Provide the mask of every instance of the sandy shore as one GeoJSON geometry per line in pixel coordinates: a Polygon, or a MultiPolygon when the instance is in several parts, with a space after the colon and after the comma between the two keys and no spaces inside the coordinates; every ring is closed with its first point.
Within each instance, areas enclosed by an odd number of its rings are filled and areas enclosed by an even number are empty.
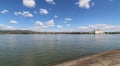
{"type": "Polygon", "coordinates": [[[70,61],[55,65],[53,66],[120,66],[120,49],[115,49],[117,50],[113,50],[105,52],[104,52],[97,54],[89,56],[82,58],[80,58],[76,60],[70,61]]]}

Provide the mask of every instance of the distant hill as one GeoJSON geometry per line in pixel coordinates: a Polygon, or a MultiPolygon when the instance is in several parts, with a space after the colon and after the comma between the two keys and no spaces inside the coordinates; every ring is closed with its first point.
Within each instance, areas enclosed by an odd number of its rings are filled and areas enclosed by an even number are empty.
{"type": "Polygon", "coordinates": [[[35,32],[28,30],[0,30],[0,34],[33,34],[35,32]]]}

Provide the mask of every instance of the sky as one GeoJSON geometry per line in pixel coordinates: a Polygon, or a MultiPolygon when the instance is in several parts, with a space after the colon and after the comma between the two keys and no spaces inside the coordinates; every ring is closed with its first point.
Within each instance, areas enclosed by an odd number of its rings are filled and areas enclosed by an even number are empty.
{"type": "Polygon", "coordinates": [[[95,30],[100,29],[104,31],[120,31],[120,0],[0,0],[0,30],[24,30],[41,31],[91,31],[95,30]]]}

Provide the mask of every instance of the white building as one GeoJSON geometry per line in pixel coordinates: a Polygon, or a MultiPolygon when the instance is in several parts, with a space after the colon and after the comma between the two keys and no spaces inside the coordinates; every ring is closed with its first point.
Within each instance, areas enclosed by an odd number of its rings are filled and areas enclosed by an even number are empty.
{"type": "Polygon", "coordinates": [[[103,34],[104,32],[100,30],[95,30],[94,33],[97,34],[103,34]]]}

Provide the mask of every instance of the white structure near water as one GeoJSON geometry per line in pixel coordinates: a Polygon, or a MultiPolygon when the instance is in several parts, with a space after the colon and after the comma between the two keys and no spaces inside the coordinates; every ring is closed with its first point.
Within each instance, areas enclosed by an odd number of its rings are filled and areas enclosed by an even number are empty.
{"type": "Polygon", "coordinates": [[[101,30],[95,30],[94,33],[97,34],[103,34],[105,32],[101,30]]]}

